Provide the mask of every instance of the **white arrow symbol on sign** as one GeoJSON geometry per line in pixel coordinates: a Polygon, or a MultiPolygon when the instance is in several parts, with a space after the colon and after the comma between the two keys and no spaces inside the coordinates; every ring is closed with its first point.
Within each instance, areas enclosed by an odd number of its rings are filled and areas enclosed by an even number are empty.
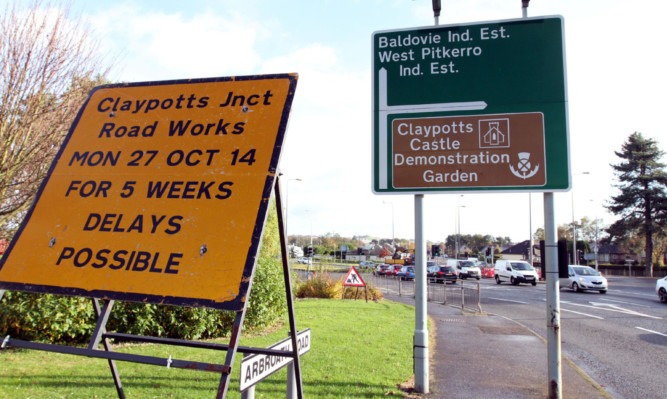
{"type": "Polygon", "coordinates": [[[387,71],[383,66],[379,71],[379,84],[378,88],[379,110],[379,140],[378,144],[379,156],[379,175],[380,189],[384,189],[388,188],[387,176],[389,163],[387,150],[388,146],[387,121],[387,116],[396,113],[446,112],[453,111],[478,110],[482,110],[487,107],[487,103],[483,101],[441,103],[391,106],[387,106],[387,71]]]}

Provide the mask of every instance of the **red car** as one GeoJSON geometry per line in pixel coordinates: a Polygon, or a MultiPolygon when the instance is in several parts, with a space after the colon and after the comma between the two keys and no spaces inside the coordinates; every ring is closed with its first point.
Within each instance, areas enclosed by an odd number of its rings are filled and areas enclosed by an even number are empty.
{"type": "Polygon", "coordinates": [[[396,276],[397,274],[401,269],[404,265],[390,265],[390,268],[387,270],[386,275],[391,276],[396,276]]]}
{"type": "Polygon", "coordinates": [[[377,275],[388,275],[388,271],[391,269],[392,271],[393,269],[392,265],[386,264],[382,264],[378,266],[377,275]]]}

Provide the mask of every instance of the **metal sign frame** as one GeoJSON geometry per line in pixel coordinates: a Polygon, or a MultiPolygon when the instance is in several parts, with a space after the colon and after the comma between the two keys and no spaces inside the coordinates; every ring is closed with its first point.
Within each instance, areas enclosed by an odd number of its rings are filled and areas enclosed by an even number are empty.
{"type": "MultiPolygon", "coordinates": [[[[6,289],[30,292],[89,297],[93,300],[97,321],[87,348],[82,348],[20,340],[6,336],[2,341],[0,348],[16,347],[108,359],[119,399],[126,398],[115,363],[116,360],[221,373],[216,399],[226,397],[236,353],[255,353],[291,357],[293,361],[297,395],[299,399],[303,398],[296,328],[286,235],[283,216],[279,174],[277,169],[297,80],[297,74],[278,74],[271,75],[138,83],[102,86],[93,90],[85,104],[79,112],[46,178],[40,187],[37,197],[5,255],[0,259],[0,271],[6,266],[11,252],[25,230],[53,176],[58,164],[79,124],[84,117],[86,108],[96,92],[106,89],[166,86],[188,84],[213,84],[221,82],[246,82],[244,88],[266,87],[266,80],[273,79],[287,85],[280,88],[285,100],[272,114],[278,114],[278,124],[273,127],[276,139],[271,148],[267,169],[257,173],[255,178],[261,182],[260,198],[252,211],[252,226],[239,226],[238,230],[247,227],[252,238],[242,261],[242,272],[237,295],[231,300],[217,301],[208,299],[174,296],[167,293],[152,295],[106,290],[102,286],[95,289],[84,289],[71,286],[58,286],[27,281],[0,281],[0,301],[6,289]],[[272,192],[275,194],[288,315],[293,351],[285,351],[240,347],[239,341],[251,291],[257,258],[267,216],[272,192]],[[224,345],[110,332],[106,331],[106,325],[116,300],[154,303],[158,305],[169,305],[203,307],[234,311],[236,314],[229,344],[224,345]],[[113,352],[108,339],[133,341],[227,351],[224,363],[216,364],[113,352]],[[101,342],[104,349],[99,348],[101,342]]],[[[251,105],[260,105],[260,95],[246,98],[251,105]]],[[[248,113],[254,110],[244,105],[237,108],[236,112],[248,113]]],[[[204,245],[200,251],[201,257],[207,252],[204,245]]],[[[112,109],[106,116],[113,118],[115,114],[112,109]]],[[[265,101],[273,94],[267,91],[265,101]]],[[[50,248],[56,240],[52,238],[50,248]]],[[[24,260],[18,267],[26,265],[24,260]]],[[[261,137],[262,130],[256,132],[261,137]]],[[[102,111],[98,104],[97,111],[102,111]]]]}

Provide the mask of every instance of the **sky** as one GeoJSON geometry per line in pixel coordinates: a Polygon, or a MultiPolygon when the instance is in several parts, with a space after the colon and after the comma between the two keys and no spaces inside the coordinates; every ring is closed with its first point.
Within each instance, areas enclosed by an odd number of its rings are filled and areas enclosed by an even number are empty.
{"type": "MultiPolygon", "coordinates": [[[[71,0],[73,15],[83,16],[97,37],[99,52],[115,62],[109,77],[112,82],[134,82],[226,76],[298,72],[299,79],[280,163],[289,234],[415,238],[414,195],[377,195],[372,192],[371,59],[371,34],[376,31],[400,29],[434,25],[431,0],[241,0],[147,0],[143,1],[71,0]]],[[[616,179],[610,166],[621,161],[615,154],[634,131],[657,140],[661,149],[666,150],[664,113],[667,84],[663,70],[667,56],[663,50],[665,2],[658,0],[636,2],[628,0],[531,0],[528,17],[561,15],[564,19],[572,191],[554,193],[556,225],[587,217],[608,225],[616,219],[603,208],[615,192],[616,179]]],[[[456,232],[508,237],[517,242],[529,239],[530,232],[544,226],[543,193],[444,193],[424,195],[424,238],[439,243],[456,232]]],[[[443,0],[440,25],[521,18],[521,0],[443,0]]]]}

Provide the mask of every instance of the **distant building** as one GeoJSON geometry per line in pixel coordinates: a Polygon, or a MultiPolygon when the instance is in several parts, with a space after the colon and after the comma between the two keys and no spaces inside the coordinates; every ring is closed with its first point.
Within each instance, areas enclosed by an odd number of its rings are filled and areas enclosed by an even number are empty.
{"type": "Polygon", "coordinates": [[[530,256],[530,240],[526,240],[522,242],[509,247],[501,252],[502,259],[509,260],[528,260],[530,256]]]}

